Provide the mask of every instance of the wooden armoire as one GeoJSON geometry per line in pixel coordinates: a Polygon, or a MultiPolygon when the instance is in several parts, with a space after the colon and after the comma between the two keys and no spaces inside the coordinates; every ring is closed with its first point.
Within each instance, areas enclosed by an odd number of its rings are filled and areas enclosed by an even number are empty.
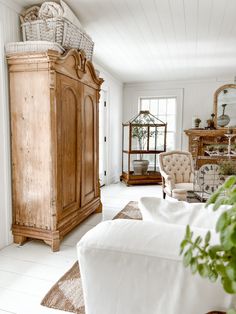
{"type": "Polygon", "coordinates": [[[86,60],[84,54],[75,50],[71,50],[62,55],[55,51],[50,50],[42,53],[20,53],[7,55],[9,70],[12,165],[13,221],[12,230],[15,243],[21,244],[29,238],[41,239],[51,246],[53,251],[59,250],[60,240],[72,229],[93,212],[101,210],[98,170],[98,107],[100,87],[103,81],[97,75],[91,62],[86,60]]]}

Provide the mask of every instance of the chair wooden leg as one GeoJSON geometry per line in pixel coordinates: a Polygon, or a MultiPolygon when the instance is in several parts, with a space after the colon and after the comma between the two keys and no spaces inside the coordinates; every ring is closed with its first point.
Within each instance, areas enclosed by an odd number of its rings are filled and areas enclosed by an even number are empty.
{"type": "Polygon", "coordinates": [[[163,199],[167,198],[166,197],[166,194],[163,189],[163,199]]]}
{"type": "Polygon", "coordinates": [[[163,176],[162,179],[162,187],[163,195],[163,199],[167,198],[166,197],[166,194],[164,190],[165,186],[165,180],[163,176]]]}

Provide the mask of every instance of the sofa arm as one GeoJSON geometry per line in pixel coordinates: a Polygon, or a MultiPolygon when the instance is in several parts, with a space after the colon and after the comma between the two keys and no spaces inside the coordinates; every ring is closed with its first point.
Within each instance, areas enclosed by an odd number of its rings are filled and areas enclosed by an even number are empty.
{"type": "MultiPolygon", "coordinates": [[[[203,314],[213,309],[226,309],[230,304],[232,297],[225,294],[220,284],[213,284],[197,275],[193,276],[188,269],[184,269],[179,252],[179,245],[185,234],[185,227],[169,224],[160,224],[149,222],[130,220],[115,220],[101,223],[91,230],[78,242],[77,249],[85,302],[86,314],[162,314],[166,313],[171,314],[203,314]]],[[[205,235],[206,230],[195,228],[196,233],[205,235]]]]}

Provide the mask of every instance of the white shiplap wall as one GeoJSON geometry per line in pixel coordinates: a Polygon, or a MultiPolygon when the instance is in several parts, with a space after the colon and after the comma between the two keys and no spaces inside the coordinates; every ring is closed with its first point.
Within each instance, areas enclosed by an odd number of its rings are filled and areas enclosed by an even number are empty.
{"type": "Polygon", "coordinates": [[[5,43],[19,40],[20,36],[19,18],[18,13],[21,9],[19,5],[16,5],[12,0],[0,0],[0,248],[10,243],[11,243],[11,235],[10,231],[11,219],[11,185],[10,162],[10,142],[9,119],[8,92],[8,79],[7,68],[4,50],[5,43]]]}

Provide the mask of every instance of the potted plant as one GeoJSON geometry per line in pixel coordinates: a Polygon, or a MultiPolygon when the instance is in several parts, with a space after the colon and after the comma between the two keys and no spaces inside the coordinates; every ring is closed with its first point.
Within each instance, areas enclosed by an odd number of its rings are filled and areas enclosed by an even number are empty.
{"type": "MultiPolygon", "coordinates": [[[[216,192],[212,194],[207,203],[206,206],[214,203],[213,210],[217,210],[222,205],[230,205],[229,209],[225,211],[220,215],[216,225],[216,232],[219,233],[220,243],[217,245],[210,245],[211,233],[209,230],[204,239],[200,236],[194,238],[194,234],[187,225],[185,237],[180,245],[181,249],[180,254],[183,254],[183,262],[185,267],[190,267],[193,274],[198,273],[203,277],[208,279],[214,283],[219,277],[226,293],[236,294],[236,176],[230,176],[227,180],[216,192]]],[[[231,314],[236,314],[236,309],[231,309],[226,313],[231,314]]]]}
{"type": "Polygon", "coordinates": [[[214,145],[210,145],[207,147],[208,151],[213,152],[215,148],[214,145]]]}
{"type": "Polygon", "coordinates": [[[223,176],[225,176],[225,178],[231,175],[236,175],[236,166],[235,162],[234,162],[231,160],[227,160],[222,162],[221,162],[219,166],[219,174],[223,176]]]}
{"type": "Polygon", "coordinates": [[[149,115],[149,111],[143,111],[141,116],[139,118],[137,122],[136,120],[136,125],[132,127],[132,138],[136,139],[139,149],[141,151],[140,155],[139,153],[140,159],[136,160],[133,160],[133,164],[134,172],[135,175],[143,175],[147,174],[148,167],[149,163],[149,160],[144,160],[142,151],[145,151],[147,143],[148,137],[150,138],[156,135],[157,133],[157,129],[148,131],[148,127],[144,125],[146,124],[147,125],[153,123],[155,123],[155,120],[149,115]]]}
{"type": "Polygon", "coordinates": [[[218,149],[219,153],[219,154],[224,155],[225,147],[224,145],[219,145],[218,149]]]}
{"type": "Polygon", "coordinates": [[[201,124],[201,119],[200,118],[196,118],[194,121],[195,125],[195,128],[199,128],[200,122],[201,124]]]}
{"type": "MultiPolygon", "coordinates": [[[[137,139],[138,146],[140,151],[144,150],[146,145],[148,134],[147,128],[142,126],[136,126],[132,128],[132,137],[137,139]]],[[[134,172],[135,175],[139,175],[146,174],[148,169],[149,161],[147,160],[143,160],[143,154],[139,153],[140,159],[136,160],[133,160],[133,164],[134,172]]]]}

